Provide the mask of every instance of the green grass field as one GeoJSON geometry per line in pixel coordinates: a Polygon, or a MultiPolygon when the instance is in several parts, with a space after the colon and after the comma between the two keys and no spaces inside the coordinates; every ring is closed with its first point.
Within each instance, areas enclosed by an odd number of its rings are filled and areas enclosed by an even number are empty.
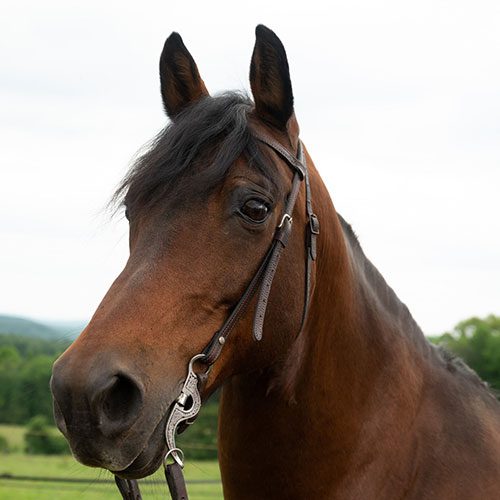
{"type": "MultiPolygon", "coordinates": [[[[119,500],[120,496],[114,484],[105,484],[91,483],[97,479],[113,479],[112,475],[107,471],[85,467],[81,465],[70,456],[39,456],[22,454],[24,427],[0,425],[0,434],[6,437],[11,448],[16,449],[14,453],[0,455],[0,475],[5,474],[80,479],[89,479],[89,484],[54,483],[48,482],[22,482],[0,479],[0,500],[40,500],[59,499],[63,500],[78,499],[84,500],[113,499],[119,500]]],[[[191,500],[213,500],[222,498],[222,489],[220,483],[214,484],[189,484],[190,481],[211,481],[220,479],[217,461],[186,461],[185,475],[191,500]]],[[[162,469],[149,479],[160,480],[160,484],[147,485],[143,482],[141,486],[145,499],[163,499],[169,496],[162,469]]]]}
{"type": "MultiPolygon", "coordinates": [[[[10,448],[14,451],[18,452],[22,452],[24,447],[24,443],[23,439],[26,428],[23,426],[6,425],[0,424],[0,435],[6,438],[10,448]]],[[[56,430],[54,427],[54,433],[56,430]]]]}

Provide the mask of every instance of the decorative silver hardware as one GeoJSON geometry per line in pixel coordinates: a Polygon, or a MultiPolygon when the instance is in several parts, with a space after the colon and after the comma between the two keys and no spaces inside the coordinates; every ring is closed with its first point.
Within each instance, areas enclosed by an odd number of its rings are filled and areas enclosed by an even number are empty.
{"type": "Polygon", "coordinates": [[[177,402],[183,407],[184,407],[186,402],[188,398],[188,396],[184,393],[180,393],[182,394],[178,397],[177,402]]]}
{"type": "Polygon", "coordinates": [[[225,338],[222,336],[221,335],[218,339],[218,341],[220,345],[224,345],[225,341],[225,338]]]}
{"type": "Polygon", "coordinates": [[[206,356],[203,354],[197,354],[189,361],[188,373],[183,385],[182,389],[171,410],[167,422],[165,430],[165,437],[168,450],[164,458],[164,465],[166,466],[168,457],[171,456],[175,462],[177,462],[182,469],[184,457],[182,450],[176,447],[175,438],[178,426],[182,423],[190,424],[201,408],[201,398],[198,387],[198,374],[194,372],[193,366],[195,362],[206,356]]]}

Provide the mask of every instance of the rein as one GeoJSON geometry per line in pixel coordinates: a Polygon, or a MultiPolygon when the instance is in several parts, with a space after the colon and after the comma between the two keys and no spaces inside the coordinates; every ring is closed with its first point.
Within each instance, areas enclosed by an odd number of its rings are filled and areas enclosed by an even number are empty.
{"type": "MultiPolygon", "coordinates": [[[[312,265],[317,256],[317,237],[319,233],[319,220],[313,212],[309,176],[302,144],[299,140],[297,158],[272,138],[255,134],[255,138],[275,151],[288,165],[294,173],[292,184],[281,220],[276,228],[272,242],[258,269],[239,300],[222,326],[214,335],[202,353],[194,356],[189,362],[188,373],[179,396],[171,407],[166,426],[165,435],[168,451],[164,458],[165,475],[172,500],[188,500],[188,495],[182,471],[184,458],[182,450],[176,447],[175,437],[179,424],[192,424],[201,408],[200,391],[206,380],[211,367],[219,357],[226,341],[238,321],[242,317],[260,286],[253,322],[253,338],[258,341],[262,339],[263,326],[272,284],[282,253],[288,242],[292,230],[293,214],[301,184],[305,183],[307,225],[306,230],[306,259],[304,304],[300,328],[298,334],[302,331],[306,320],[310,302],[312,274],[312,265]],[[195,372],[194,363],[203,364],[206,368],[204,372],[195,372]],[[173,463],[167,463],[170,458],[173,463]]],[[[124,500],[141,500],[141,494],[136,480],[123,479],[115,474],[115,481],[124,500]]]]}

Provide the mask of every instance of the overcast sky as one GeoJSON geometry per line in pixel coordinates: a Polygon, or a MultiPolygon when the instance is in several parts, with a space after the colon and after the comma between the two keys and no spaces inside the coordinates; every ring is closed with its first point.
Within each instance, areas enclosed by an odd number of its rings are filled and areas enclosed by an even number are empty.
{"type": "Polygon", "coordinates": [[[197,62],[209,90],[248,89],[248,70],[256,23],[264,23],[279,35],[288,53],[297,113],[304,140],[332,195],[336,208],[354,227],[366,253],[409,308],[426,333],[440,333],[466,317],[500,312],[500,4],[499,0],[399,1],[217,2],[3,1],[0,22],[0,284],[0,312],[44,319],[76,320],[89,318],[127,258],[127,225],[121,217],[111,220],[104,207],[137,149],[166,124],[161,105],[157,67],[162,44],[170,32],[178,31],[197,62]]]}

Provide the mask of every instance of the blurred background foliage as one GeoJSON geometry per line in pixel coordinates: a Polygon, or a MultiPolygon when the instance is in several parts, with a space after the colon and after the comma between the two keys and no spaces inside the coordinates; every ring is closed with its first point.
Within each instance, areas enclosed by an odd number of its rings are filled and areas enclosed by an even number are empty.
{"type": "MultiPolygon", "coordinates": [[[[0,334],[0,424],[24,425],[23,452],[31,454],[64,454],[69,452],[66,442],[53,427],[52,404],[49,386],[52,364],[59,354],[67,348],[70,342],[51,338],[10,333],[0,334]]],[[[457,324],[454,329],[439,336],[428,338],[433,342],[441,345],[461,358],[496,390],[500,390],[500,316],[491,315],[484,318],[470,318],[457,324]]],[[[216,395],[203,408],[195,424],[179,437],[179,444],[191,460],[211,460],[217,457],[217,422],[218,400],[216,395]]],[[[9,452],[8,437],[0,434],[0,453],[9,452]]]]}
{"type": "Polygon", "coordinates": [[[464,360],[473,370],[496,391],[500,390],[500,316],[490,315],[485,318],[472,317],[457,324],[453,330],[438,337],[433,337],[430,340],[445,347],[449,351],[454,353],[464,360]]]}
{"type": "MultiPolygon", "coordinates": [[[[70,453],[65,441],[53,427],[52,401],[49,386],[53,361],[70,345],[71,342],[35,336],[26,336],[19,333],[0,334],[0,424],[24,425],[25,429],[23,445],[23,449],[14,451],[23,451],[29,454],[61,454],[70,453]]],[[[211,460],[217,458],[216,440],[217,426],[218,398],[216,394],[203,407],[194,425],[179,437],[178,443],[185,451],[186,456],[193,460],[211,460]]],[[[0,453],[9,451],[7,436],[1,434],[6,431],[0,430],[0,453]]]]}

